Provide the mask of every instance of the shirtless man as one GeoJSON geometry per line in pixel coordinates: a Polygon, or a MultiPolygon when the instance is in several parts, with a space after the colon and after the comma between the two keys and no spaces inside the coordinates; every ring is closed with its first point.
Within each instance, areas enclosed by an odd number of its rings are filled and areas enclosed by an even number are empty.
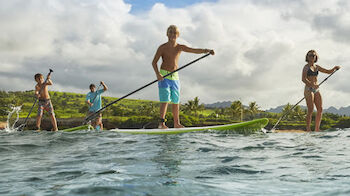
{"type": "Polygon", "coordinates": [[[174,128],[180,128],[185,127],[180,124],[179,113],[180,91],[180,84],[179,80],[178,71],[169,76],[163,79],[163,76],[177,69],[178,69],[178,60],[180,55],[182,51],[186,52],[199,54],[204,53],[209,53],[213,55],[215,54],[213,50],[207,49],[196,49],[188,47],[185,45],[177,44],[176,40],[179,36],[179,32],[178,28],[174,25],[170,25],[167,30],[168,42],[160,45],[156,53],[152,62],[152,65],[158,80],[159,98],[161,103],[160,108],[160,117],[159,128],[165,129],[168,128],[165,124],[166,119],[165,118],[166,111],[169,103],[172,103],[172,109],[174,120],[174,128]],[[161,56],[162,58],[162,63],[159,71],[157,63],[161,56]]]}
{"type": "Polygon", "coordinates": [[[48,90],[48,85],[52,85],[53,84],[50,78],[50,74],[47,75],[47,79],[45,82],[42,74],[39,73],[34,76],[34,78],[37,83],[35,87],[35,95],[38,99],[39,100],[38,105],[38,109],[36,122],[37,130],[40,131],[41,120],[42,118],[43,112],[44,110],[48,112],[49,112],[53,128],[52,131],[57,131],[58,129],[53,107],[51,102],[50,97],[48,90]]]}

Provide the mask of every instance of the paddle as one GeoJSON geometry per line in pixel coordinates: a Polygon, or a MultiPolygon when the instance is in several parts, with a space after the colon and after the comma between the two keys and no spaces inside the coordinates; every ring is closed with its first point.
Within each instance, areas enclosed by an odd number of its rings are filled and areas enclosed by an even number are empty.
{"type": "MultiPolygon", "coordinates": [[[[34,106],[35,106],[36,102],[37,102],[38,98],[36,97],[34,102],[24,122],[24,123],[17,128],[18,131],[22,131],[25,127],[30,114],[31,114],[32,111],[34,106]]],[[[43,84],[46,84],[47,81],[49,76],[50,76],[53,71],[52,69],[49,69],[49,72],[46,79],[43,84]]],[[[43,87],[46,85],[44,85],[40,88],[39,93],[40,94],[43,89],[43,87]]]]}
{"type": "MultiPolygon", "coordinates": [[[[85,118],[85,123],[95,118],[99,113],[103,111],[108,107],[114,104],[131,95],[153,84],[159,81],[157,79],[137,89],[122,97],[108,104],[94,113],[85,118]]],[[[202,57],[198,58],[187,64],[163,76],[163,78],[164,78],[174,73],[179,71],[192,64],[210,55],[210,53],[203,55],[202,57]]]]}
{"type": "MultiPolygon", "coordinates": [[[[291,111],[300,103],[306,98],[304,97],[299,101],[288,111],[283,115],[281,116],[277,122],[272,128],[272,129],[267,132],[273,132],[273,129],[274,131],[276,127],[283,118],[288,115],[290,111],[291,111]]],[[[333,72],[322,81],[319,85],[320,86],[337,71],[339,70],[337,69],[333,72]]]]}

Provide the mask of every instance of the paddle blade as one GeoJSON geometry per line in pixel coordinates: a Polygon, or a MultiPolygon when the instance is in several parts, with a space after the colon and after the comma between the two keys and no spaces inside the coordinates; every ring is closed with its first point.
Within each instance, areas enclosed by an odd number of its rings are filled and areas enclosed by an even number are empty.
{"type": "Polygon", "coordinates": [[[18,131],[23,131],[25,126],[25,124],[22,124],[15,129],[18,131]]]}

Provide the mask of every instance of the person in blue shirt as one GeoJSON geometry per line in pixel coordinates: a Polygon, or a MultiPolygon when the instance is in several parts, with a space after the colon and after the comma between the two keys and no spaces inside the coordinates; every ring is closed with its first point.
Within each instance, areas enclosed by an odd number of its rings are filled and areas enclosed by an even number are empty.
{"type": "MultiPolygon", "coordinates": [[[[90,84],[89,89],[90,87],[90,91],[86,96],[86,102],[89,106],[88,116],[94,113],[100,109],[102,108],[102,104],[101,95],[102,93],[108,90],[108,88],[102,80],[100,83],[101,86],[102,84],[103,88],[104,89],[96,90],[96,86],[94,84],[90,84]]],[[[102,113],[99,113],[99,114],[96,118],[91,121],[91,125],[97,130],[103,130],[102,117],[102,113]]]]}

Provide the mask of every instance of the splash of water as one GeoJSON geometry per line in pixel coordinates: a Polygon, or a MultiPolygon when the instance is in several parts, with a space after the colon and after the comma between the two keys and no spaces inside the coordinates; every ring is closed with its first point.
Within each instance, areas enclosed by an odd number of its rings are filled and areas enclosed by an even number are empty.
{"type": "Polygon", "coordinates": [[[19,113],[21,110],[22,105],[20,106],[10,106],[10,107],[12,111],[7,111],[8,113],[7,120],[7,124],[5,128],[5,131],[8,132],[13,132],[17,131],[20,126],[19,127],[15,127],[15,126],[19,119],[19,113]],[[16,118],[12,125],[11,127],[10,120],[11,118],[14,113],[16,113],[16,118]]]}
{"type": "Polygon", "coordinates": [[[90,124],[89,123],[88,130],[89,131],[93,131],[94,129],[92,125],[90,124]]]}

